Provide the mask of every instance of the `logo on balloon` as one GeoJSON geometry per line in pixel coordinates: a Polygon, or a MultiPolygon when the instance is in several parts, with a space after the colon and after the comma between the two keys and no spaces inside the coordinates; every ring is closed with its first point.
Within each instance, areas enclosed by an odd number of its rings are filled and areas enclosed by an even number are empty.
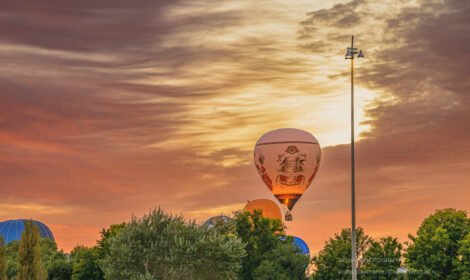
{"type": "Polygon", "coordinates": [[[304,168],[304,163],[307,159],[307,155],[300,153],[299,149],[295,146],[289,146],[286,150],[287,155],[285,154],[278,155],[279,169],[278,171],[280,175],[277,175],[276,182],[282,185],[291,186],[305,183],[304,168]]]}
{"type": "Polygon", "coordinates": [[[259,164],[260,165],[256,164],[255,165],[263,181],[270,190],[272,191],[272,181],[268,174],[267,175],[266,169],[264,166],[264,156],[260,152],[258,160],[259,164]]]}

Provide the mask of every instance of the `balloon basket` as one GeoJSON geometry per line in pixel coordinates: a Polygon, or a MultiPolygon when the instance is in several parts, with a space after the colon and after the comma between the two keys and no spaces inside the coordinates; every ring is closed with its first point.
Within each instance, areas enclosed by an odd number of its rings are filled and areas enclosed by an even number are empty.
{"type": "Polygon", "coordinates": [[[292,215],[290,211],[287,211],[285,215],[285,220],[288,221],[292,221],[293,219],[292,215]]]}

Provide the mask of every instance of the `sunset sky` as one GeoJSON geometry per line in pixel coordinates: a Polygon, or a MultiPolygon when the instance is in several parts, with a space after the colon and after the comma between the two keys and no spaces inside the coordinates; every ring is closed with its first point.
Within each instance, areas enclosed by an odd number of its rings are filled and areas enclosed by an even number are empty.
{"type": "Polygon", "coordinates": [[[306,240],[315,254],[329,237],[350,225],[349,104],[349,61],[343,57],[353,35],[367,58],[356,63],[357,120],[357,224],[374,237],[393,235],[407,242],[407,233],[414,233],[422,220],[436,209],[451,207],[470,211],[470,74],[470,3],[464,0],[316,1],[309,0],[155,1],[93,1],[12,1],[0,0],[0,219],[33,218],[49,224],[60,247],[69,252],[76,244],[93,245],[102,228],[139,216],[154,207],[202,221],[214,215],[241,209],[248,199],[274,198],[259,178],[252,162],[253,147],[257,139],[268,130],[285,127],[305,129],[315,135],[324,149],[319,175],[293,210],[294,221],[288,223],[288,232],[306,240]]]}

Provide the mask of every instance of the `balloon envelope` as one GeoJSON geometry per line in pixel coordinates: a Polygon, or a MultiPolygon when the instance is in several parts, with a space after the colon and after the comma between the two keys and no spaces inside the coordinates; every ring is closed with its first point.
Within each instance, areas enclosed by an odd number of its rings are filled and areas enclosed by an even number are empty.
{"type": "MultiPolygon", "coordinates": [[[[300,253],[302,254],[309,255],[310,253],[309,248],[306,242],[299,237],[293,236],[291,236],[293,240],[292,239],[292,244],[299,249],[300,253]]],[[[287,238],[283,237],[280,237],[281,240],[285,240],[287,238]]]]}
{"type": "Polygon", "coordinates": [[[222,215],[218,215],[220,216],[215,216],[208,219],[203,225],[210,228],[214,227],[219,224],[222,224],[231,220],[228,216],[222,215]]]}
{"type": "Polygon", "coordinates": [[[293,242],[295,246],[297,246],[302,254],[309,255],[310,253],[309,248],[305,241],[298,237],[294,236],[293,237],[293,242]]]}
{"type": "Polygon", "coordinates": [[[277,199],[291,211],[296,203],[309,186],[317,173],[319,167],[321,156],[321,149],[319,144],[315,137],[306,131],[290,128],[284,128],[268,132],[259,138],[255,146],[254,155],[254,162],[258,172],[264,183],[277,199]]]}
{"type": "Polygon", "coordinates": [[[276,203],[271,200],[267,199],[258,199],[250,201],[249,201],[243,209],[252,213],[253,213],[255,209],[261,210],[263,216],[267,218],[276,219],[278,219],[282,221],[282,215],[281,211],[279,207],[276,203]]]}

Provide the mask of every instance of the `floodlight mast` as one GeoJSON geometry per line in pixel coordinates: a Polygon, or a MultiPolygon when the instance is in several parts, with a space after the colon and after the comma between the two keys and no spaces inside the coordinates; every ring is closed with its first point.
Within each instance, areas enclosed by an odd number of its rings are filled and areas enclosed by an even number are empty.
{"type": "Polygon", "coordinates": [[[354,119],[354,60],[357,54],[358,59],[364,58],[363,52],[354,47],[354,35],[351,38],[351,47],[348,47],[346,52],[345,59],[351,60],[351,254],[352,280],[357,280],[357,257],[356,234],[356,222],[355,199],[355,142],[354,119]]]}

